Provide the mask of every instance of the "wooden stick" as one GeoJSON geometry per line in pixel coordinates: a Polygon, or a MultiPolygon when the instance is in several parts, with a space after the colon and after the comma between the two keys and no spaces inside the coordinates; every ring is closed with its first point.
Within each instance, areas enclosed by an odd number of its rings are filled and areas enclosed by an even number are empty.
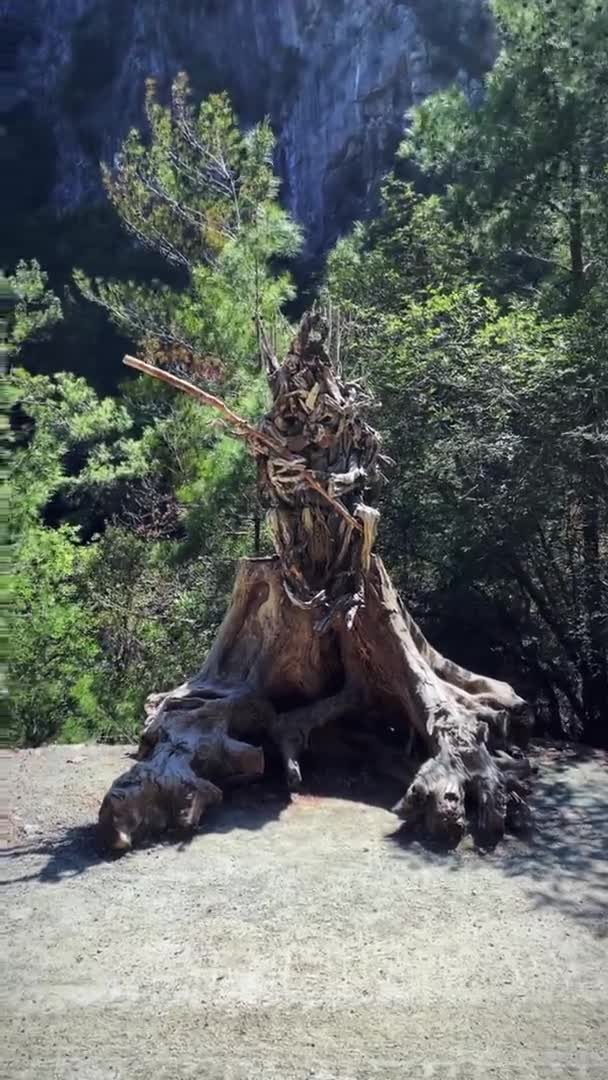
{"type": "Polygon", "coordinates": [[[202,404],[212,408],[221,413],[232,427],[242,431],[247,436],[275,450],[280,450],[284,455],[286,451],[271,439],[233,411],[218,397],[198,387],[189,381],[166,370],[127,354],[123,359],[123,364],[163,381],[195,398],[202,404]]]}
{"type": "MultiPolygon", "coordinates": [[[[123,363],[127,366],[156,378],[193,397],[205,406],[213,408],[221,414],[237,433],[272,450],[287,459],[294,456],[280,443],[259,430],[232,410],[218,397],[196,386],[189,381],[166,370],[127,354],[123,359],[123,363]]],[[[341,503],[330,495],[317,480],[310,470],[302,469],[302,479],[339,513],[352,527],[361,533],[362,526],[341,503]]]]}

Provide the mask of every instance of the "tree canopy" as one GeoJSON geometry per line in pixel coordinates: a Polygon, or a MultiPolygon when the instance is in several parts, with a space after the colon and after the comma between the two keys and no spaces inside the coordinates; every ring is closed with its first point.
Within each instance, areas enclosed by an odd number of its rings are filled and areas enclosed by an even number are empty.
{"type": "MultiPolygon", "coordinates": [[[[608,12],[595,2],[494,0],[500,53],[480,92],[470,98],[456,88],[434,95],[412,112],[393,174],[386,178],[377,212],[341,239],[329,254],[319,300],[328,314],[332,352],[349,376],[364,378],[376,397],[375,421],[393,461],[381,494],[384,556],[422,623],[459,662],[508,679],[535,705],[540,728],[605,744],[608,737],[608,324],[608,12]]],[[[145,694],[163,680],[176,681],[195,666],[221,615],[237,555],[266,550],[252,464],[212,417],[164,387],[127,379],[112,397],[103,398],[77,375],[39,376],[17,369],[13,375],[15,614],[11,668],[16,733],[24,741],[97,734],[110,739],[134,733],[145,694]]],[[[148,84],[145,133],[132,131],[104,180],[109,201],[128,235],[159,258],[160,276],[98,278],[76,271],[77,286],[116,322],[141,357],[221,392],[247,418],[259,416],[267,406],[261,367],[261,327],[279,353],[292,333],[285,310],[296,294],[288,263],[299,249],[300,232],[282,208],[272,163],[273,137],[266,121],[243,134],[225,94],[193,105],[186,77],[179,76],[166,106],[148,84]]],[[[20,263],[8,280],[17,299],[10,332],[11,364],[21,363],[39,339],[57,333],[66,300],[55,295],[38,264],[20,263]]]]}
{"type": "Polygon", "coordinates": [[[126,227],[139,242],[157,252],[175,271],[175,284],[91,281],[79,271],[75,280],[86,296],[106,307],[110,314],[143,348],[144,354],[156,360],[163,355],[187,366],[196,364],[197,372],[208,381],[222,381],[255,360],[259,319],[284,334],[283,305],[295,295],[290,275],[279,268],[281,261],[296,255],[300,242],[299,230],[278,203],[278,182],[272,167],[274,138],[267,120],[242,135],[226,94],[212,95],[196,109],[191,105],[188,81],[182,74],[173,83],[171,105],[158,103],[153,81],[148,83],[146,99],[147,139],[134,129],[126,139],[113,170],[103,167],[105,191],[126,227]]]}

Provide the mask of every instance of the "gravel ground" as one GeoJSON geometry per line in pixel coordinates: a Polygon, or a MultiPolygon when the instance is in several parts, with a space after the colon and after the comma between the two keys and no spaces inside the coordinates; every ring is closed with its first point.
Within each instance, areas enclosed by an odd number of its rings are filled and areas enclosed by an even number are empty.
{"type": "Polygon", "coordinates": [[[11,1078],[203,1078],[211,1080],[403,1080],[410,1078],[529,1080],[536,1078],[605,1078],[608,1074],[608,904],[608,794],[606,762],[600,755],[539,751],[542,767],[536,790],[538,834],[529,844],[510,839],[489,856],[468,849],[442,856],[400,839],[395,818],[384,807],[345,798],[300,796],[288,807],[270,793],[241,793],[214,814],[193,841],[152,846],[111,862],[96,854],[92,826],[100,799],[113,777],[129,765],[122,748],[55,746],[8,755],[10,845],[4,853],[3,876],[7,932],[4,952],[2,1075],[11,1078]]]}

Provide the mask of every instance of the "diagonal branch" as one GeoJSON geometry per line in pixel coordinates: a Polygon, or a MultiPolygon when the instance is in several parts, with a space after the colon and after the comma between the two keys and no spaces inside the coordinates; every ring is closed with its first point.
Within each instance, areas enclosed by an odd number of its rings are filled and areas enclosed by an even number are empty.
{"type": "Polygon", "coordinates": [[[351,527],[361,533],[362,527],[360,521],[353,517],[339,500],[330,495],[315,477],[311,470],[301,467],[300,459],[290,453],[282,443],[261,431],[232,410],[219,398],[177,375],[129,355],[125,355],[122,361],[125,365],[165,382],[193,397],[205,406],[213,408],[222,415],[237,437],[244,438],[252,444],[254,454],[260,452],[261,446],[285,459],[289,460],[299,467],[302,480],[332,506],[335,511],[346,520],[351,527]]]}

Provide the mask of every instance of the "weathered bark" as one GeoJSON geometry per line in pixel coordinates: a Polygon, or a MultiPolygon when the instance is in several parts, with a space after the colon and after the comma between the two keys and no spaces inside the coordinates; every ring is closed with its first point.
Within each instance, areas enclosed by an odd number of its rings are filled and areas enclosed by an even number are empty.
{"type": "Polygon", "coordinates": [[[258,459],[260,492],[269,512],[277,553],[275,558],[242,560],[238,569],[231,604],[201,672],[173,692],[151,696],[137,764],[108,791],[99,815],[104,842],[116,849],[125,849],[145,833],[173,826],[196,827],[207,806],[220,801],[222,785],[263,774],[263,745],[271,740],[280,751],[289,788],[297,789],[302,781],[300,758],[315,729],[337,729],[345,740],[354,736],[387,775],[406,776],[413,732],[426,757],[394,811],[432,837],[452,843],[462,835],[467,815],[474,830],[487,841],[497,840],[507,824],[520,828],[527,822],[526,779],[530,772],[526,759],[512,754],[510,727],[527,721],[526,705],[507,684],[472,674],[445,659],[431,647],[402,604],[381,561],[371,553],[379,516],[363,499],[380,477],[380,439],[360,416],[365,400],[358,386],[338,381],[323,346],[323,330],[312,316],[307,318],[283,366],[266,350],[273,405],[256,432],[253,449],[258,459]],[[384,737],[397,731],[396,742],[384,737]]]}
{"type": "Polygon", "coordinates": [[[356,705],[344,684],[334,636],[315,633],[312,613],[292,604],[285,593],[278,559],[243,559],[237,572],[232,601],[203,669],[192,679],[170,693],[153,695],[148,699],[147,718],[140,744],[138,764],[116,781],[101,805],[100,824],[105,843],[116,849],[129,847],[137,836],[171,826],[196,826],[208,805],[222,800],[218,783],[262,775],[265,766],[262,748],[240,740],[246,736],[256,740],[270,735],[282,753],[291,788],[301,781],[298,756],[312,729],[356,705]]]}
{"type": "Polygon", "coordinates": [[[239,565],[231,604],[204,667],[196,676],[171,693],[151,696],[137,764],[115,783],[102,804],[100,823],[105,841],[114,849],[128,848],[140,835],[172,826],[196,827],[206,807],[222,800],[220,785],[236,779],[261,776],[265,757],[257,743],[269,736],[281,751],[289,787],[295,791],[301,784],[300,756],[315,728],[336,722],[359,729],[364,712],[371,725],[401,729],[405,737],[413,724],[429,754],[395,811],[411,825],[421,825],[426,833],[452,842],[462,834],[465,824],[465,799],[475,816],[474,828],[490,841],[500,836],[507,822],[519,828],[525,821],[522,781],[530,772],[526,760],[508,755],[508,715],[525,720],[525,703],[504,683],[470,674],[445,659],[430,646],[401,603],[380,560],[374,557],[366,581],[366,602],[349,630],[343,615],[331,630],[320,634],[315,626],[315,611],[295,606],[286,592],[278,558],[243,560],[239,565]]]}

